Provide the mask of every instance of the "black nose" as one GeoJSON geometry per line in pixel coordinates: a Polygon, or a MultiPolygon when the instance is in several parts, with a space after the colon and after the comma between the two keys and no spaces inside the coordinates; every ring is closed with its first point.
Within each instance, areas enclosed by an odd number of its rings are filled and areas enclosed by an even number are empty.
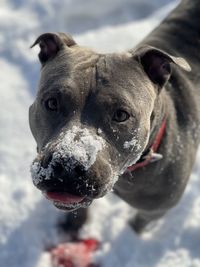
{"type": "Polygon", "coordinates": [[[60,164],[59,162],[52,166],[53,174],[53,176],[55,179],[58,178],[61,180],[67,180],[65,179],[71,180],[75,180],[79,178],[83,178],[85,175],[86,171],[84,167],[80,164],[77,163],[76,166],[70,165],[70,159],[69,162],[63,163],[61,162],[60,164]]]}
{"type": "Polygon", "coordinates": [[[48,152],[50,153],[47,153],[42,157],[41,162],[41,166],[46,169],[46,167],[47,169],[52,159],[52,153],[48,152]]]}
{"type": "Polygon", "coordinates": [[[41,160],[41,167],[46,170],[46,173],[48,173],[48,177],[42,177],[41,182],[37,186],[40,190],[45,191],[57,191],[62,192],[64,191],[73,194],[82,196],[82,195],[86,196],[88,192],[87,187],[86,171],[83,165],[78,162],[73,158],[64,159],[60,158],[57,160],[53,160],[53,155],[50,153],[46,153],[41,160]]]}
{"type": "MultiPolygon", "coordinates": [[[[41,191],[64,192],[74,195],[81,196],[86,196],[90,198],[97,198],[103,193],[102,188],[104,188],[104,181],[98,173],[93,170],[86,170],[83,164],[82,164],[73,157],[60,157],[56,157],[55,154],[49,152],[44,155],[38,160],[40,168],[36,175],[36,179],[33,178],[33,181],[37,188],[41,190],[41,191]]],[[[104,173],[107,172],[105,168],[104,173]]]]}
{"type": "Polygon", "coordinates": [[[50,164],[53,172],[53,176],[62,178],[64,177],[68,177],[68,175],[75,177],[82,177],[86,172],[85,167],[78,162],[73,158],[65,159],[64,160],[60,159],[58,160],[60,161],[55,160],[53,164],[52,161],[52,159],[53,157],[51,152],[45,154],[41,161],[41,166],[46,169],[47,168],[48,168],[50,164]]]}

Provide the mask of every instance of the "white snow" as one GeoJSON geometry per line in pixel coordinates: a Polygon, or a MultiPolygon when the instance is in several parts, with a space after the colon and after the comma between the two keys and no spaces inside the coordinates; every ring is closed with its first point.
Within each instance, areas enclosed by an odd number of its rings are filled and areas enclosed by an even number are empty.
{"type": "Polygon", "coordinates": [[[41,166],[40,158],[43,156],[41,152],[33,163],[31,167],[31,172],[34,183],[36,185],[44,179],[49,180],[53,172],[53,167],[58,163],[62,165],[66,170],[73,169],[78,165],[76,164],[81,164],[85,170],[88,170],[95,162],[99,151],[101,151],[105,145],[103,138],[97,135],[91,134],[87,128],[81,128],[74,125],[72,128],[66,131],[61,132],[55,142],[51,142],[46,145],[44,151],[48,151],[48,150],[53,152],[51,160],[46,168],[41,166]]]}
{"type": "Polygon", "coordinates": [[[140,144],[138,136],[139,136],[140,128],[139,128],[134,131],[132,139],[129,141],[125,141],[123,146],[125,149],[129,149],[139,151],[141,150],[141,144],[140,144]]]}
{"type": "Polygon", "coordinates": [[[74,159],[74,163],[69,162],[71,167],[72,167],[78,163],[76,162],[80,162],[84,167],[86,171],[87,170],[95,163],[98,153],[102,150],[105,145],[105,142],[102,137],[99,136],[91,133],[90,132],[87,128],[82,128],[75,126],[74,125],[71,129],[66,132],[62,132],[59,138],[58,139],[56,147],[56,151],[53,155],[53,159],[58,160],[61,158],[72,158],[74,159]]]}
{"type": "MultiPolygon", "coordinates": [[[[29,47],[40,33],[48,31],[64,31],[74,33],[77,42],[94,48],[100,51],[120,51],[131,48],[145,36],[178,2],[171,0],[127,0],[121,1],[117,0],[71,0],[57,1],[51,0],[39,1],[11,0],[5,1],[1,0],[0,19],[0,78],[1,82],[0,97],[1,112],[0,117],[0,215],[0,267],[50,267],[48,253],[42,250],[47,247],[58,242],[61,238],[56,228],[57,221],[62,219],[63,213],[55,209],[40,193],[32,184],[29,168],[35,154],[35,144],[28,128],[28,108],[33,100],[40,66],[36,57],[37,49],[29,50],[29,47]]],[[[200,267],[200,151],[199,149],[191,178],[184,195],[178,205],[163,218],[154,224],[150,230],[139,237],[128,227],[127,220],[132,215],[132,210],[122,201],[112,194],[93,203],[90,220],[81,233],[82,237],[97,237],[102,243],[100,250],[95,253],[95,260],[101,262],[101,267],[173,267],[200,267]]]]}

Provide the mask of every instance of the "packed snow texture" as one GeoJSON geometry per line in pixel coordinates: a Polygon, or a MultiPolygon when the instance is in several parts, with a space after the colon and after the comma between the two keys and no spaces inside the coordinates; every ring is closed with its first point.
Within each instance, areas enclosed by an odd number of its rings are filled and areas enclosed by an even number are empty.
{"type": "MultiPolygon", "coordinates": [[[[35,154],[35,144],[28,128],[28,108],[34,97],[40,67],[37,58],[38,49],[29,50],[29,47],[40,33],[51,31],[63,31],[72,33],[76,41],[83,45],[91,47],[99,51],[120,51],[131,48],[135,45],[163,19],[178,2],[173,0],[66,0],[62,1],[46,0],[27,0],[1,0],[0,17],[0,78],[1,82],[0,99],[1,112],[0,117],[0,202],[0,267],[50,267],[48,253],[44,249],[57,243],[63,238],[57,230],[56,225],[58,221],[63,219],[63,213],[55,209],[39,192],[32,184],[29,168],[35,154]]],[[[94,260],[100,262],[102,267],[134,267],[200,267],[200,150],[199,150],[195,166],[185,193],[179,204],[163,218],[151,226],[151,230],[139,237],[131,230],[127,223],[128,219],[133,212],[125,203],[112,194],[102,199],[94,201],[90,214],[90,219],[81,232],[81,236],[86,238],[91,237],[97,238],[102,242],[102,246],[95,254],[94,260]]]]}

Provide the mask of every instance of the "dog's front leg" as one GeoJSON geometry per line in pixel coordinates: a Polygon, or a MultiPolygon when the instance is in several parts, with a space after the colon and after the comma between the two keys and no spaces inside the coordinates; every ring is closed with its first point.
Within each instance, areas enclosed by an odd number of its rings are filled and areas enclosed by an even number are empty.
{"type": "Polygon", "coordinates": [[[140,234],[146,227],[150,222],[158,219],[162,217],[166,212],[165,210],[157,210],[155,211],[150,212],[142,211],[138,211],[136,215],[131,219],[129,221],[130,226],[131,226],[136,233],[140,234]]]}
{"type": "Polygon", "coordinates": [[[65,232],[72,233],[76,234],[79,230],[85,223],[87,221],[88,215],[88,208],[81,208],[73,212],[68,213],[67,212],[63,221],[58,225],[62,228],[61,229],[65,231],[65,232]]]}

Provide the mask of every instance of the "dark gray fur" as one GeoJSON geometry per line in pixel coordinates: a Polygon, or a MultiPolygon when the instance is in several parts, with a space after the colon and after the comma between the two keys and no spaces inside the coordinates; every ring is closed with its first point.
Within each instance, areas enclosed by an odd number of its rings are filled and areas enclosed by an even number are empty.
{"type": "Polygon", "coordinates": [[[151,221],[160,217],[177,204],[185,189],[193,167],[197,150],[200,140],[200,40],[200,6],[198,0],[184,0],[162,23],[133,50],[119,54],[100,54],[78,46],[71,37],[63,34],[49,34],[40,36],[34,45],[38,43],[41,45],[40,60],[42,64],[41,78],[36,99],[30,110],[30,126],[37,143],[40,161],[48,166],[48,160],[52,152],[44,147],[48,143],[54,144],[61,130],[67,131],[74,125],[88,128],[92,134],[97,135],[98,129],[102,130],[101,135],[107,145],[105,149],[100,152],[95,163],[88,171],[81,174],[89,184],[89,189],[84,185],[78,193],[75,188],[78,182],[76,178],[81,172],[81,166],[70,174],[65,172],[66,180],[62,183],[56,182],[56,174],[49,182],[43,181],[37,187],[42,190],[62,190],[75,194],[86,195],[91,199],[104,196],[107,191],[105,186],[112,178],[112,173],[108,165],[110,161],[113,168],[119,173],[129,162],[137,160],[138,155],[142,155],[151,145],[164,118],[166,118],[167,128],[158,151],[164,156],[162,160],[150,164],[131,173],[126,172],[120,176],[114,187],[115,193],[139,211],[131,223],[134,229],[139,233],[151,221]],[[48,113],[43,106],[43,100],[52,95],[52,91],[57,93],[59,90],[60,112],[53,115],[48,113]],[[117,123],[112,119],[116,109],[126,110],[131,116],[125,122],[117,123]],[[134,132],[139,129],[135,134],[141,146],[124,149],[124,143],[134,137],[134,132]],[[96,193],[92,194],[90,190],[95,185],[96,193]],[[188,63],[191,67],[191,72],[186,72],[189,68],[188,63]]]}

